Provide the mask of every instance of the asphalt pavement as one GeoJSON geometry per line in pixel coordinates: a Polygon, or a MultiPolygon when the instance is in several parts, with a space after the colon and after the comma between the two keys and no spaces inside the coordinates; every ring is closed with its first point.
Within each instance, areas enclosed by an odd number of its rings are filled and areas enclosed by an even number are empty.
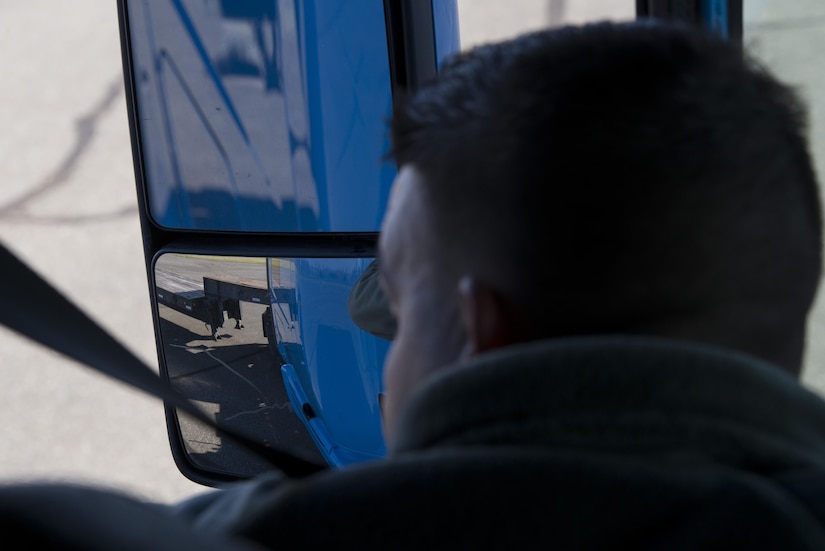
{"type": "MultiPolygon", "coordinates": [[[[141,242],[122,77],[116,1],[56,2],[52,0],[0,0],[0,225],[0,240],[152,367],[158,364],[141,242]]],[[[0,420],[0,482],[41,479],[78,481],[119,488],[149,499],[170,502],[206,489],[184,478],[177,470],[169,451],[162,405],[157,401],[0,328],[0,420]]],[[[785,78],[800,86],[812,106],[814,150],[821,150],[825,110],[818,94],[825,74],[816,45],[825,45],[825,4],[816,0],[748,1],[748,43],[785,78]]],[[[632,18],[634,1],[562,0],[458,0],[463,47],[551,25],[605,18],[632,18]]],[[[825,388],[821,359],[825,357],[825,307],[819,303],[812,319],[805,378],[814,389],[825,388]]]]}

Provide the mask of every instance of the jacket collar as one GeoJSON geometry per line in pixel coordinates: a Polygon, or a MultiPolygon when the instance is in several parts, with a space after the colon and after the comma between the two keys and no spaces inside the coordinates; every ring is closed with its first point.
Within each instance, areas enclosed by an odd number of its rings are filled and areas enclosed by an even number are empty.
{"type": "Polygon", "coordinates": [[[539,446],[566,449],[677,454],[686,451],[765,465],[781,460],[809,464],[825,461],[825,402],[778,367],[737,351],[653,337],[599,336],[541,341],[502,349],[445,369],[426,383],[413,397],[399,422],[393,454],[441,446],[539,446]]]}

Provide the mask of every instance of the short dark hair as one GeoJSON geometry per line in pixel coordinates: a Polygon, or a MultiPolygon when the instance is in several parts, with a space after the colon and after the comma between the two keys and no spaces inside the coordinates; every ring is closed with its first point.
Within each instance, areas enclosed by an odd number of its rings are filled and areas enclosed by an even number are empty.
{"type": "Polygon", "coordinates": [[[761,341],[753,351],[770,357],[769,347],[800,338],[818,284],[821,267],[821,217],[817,183],[807,145],[805,108],[793,90],[780,82],[737,45],[702,30],[672,22],[644,20],[619,23],[601,23],[530,33],[505,42],[488,44],[457,54],[443,64],[437,77],[397,104],[391,121],[392,155],[400,167],[411,163],[422,175],[438,241],[434,250],[446,273],[458,276],[470,268],[506,293],[529,315],[527,338],[596,333],[666,333],[681,320],[706,321],[714,316],[741,318],[742,328],[729,318],[725,325],[742,340],[761,341]]]}

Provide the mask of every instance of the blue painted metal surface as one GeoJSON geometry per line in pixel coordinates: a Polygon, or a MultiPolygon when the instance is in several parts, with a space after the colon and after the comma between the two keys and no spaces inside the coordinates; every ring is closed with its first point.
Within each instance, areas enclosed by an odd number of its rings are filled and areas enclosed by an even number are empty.
{"type": "Polygon", "coordinates": [[[705,24],[711,29],[726,38],[729,38],[729,19],[728,0],[702,0],[701,9],[701,13],[705,24]]]}
{"type": "Polygon", "coordinates": [[[274,322],[279,351],[286,362],[282,369],[286,389],[296,412],[300,412],[301,418],[319,449],[331,465],[340,466],[353,462],[379,457],[385,454],[378,397],[382,389],[382,365],[390,342],[362,332],[350,319],[346,302],[349,292],[371,259],[367,258],[282,258],[268,260],[268,281],[272,293],[274,322]],[[275,303],[279,293],[285,289],[295,304],[275,303]]]}
{"type": "Polygon", "coordinates": [[[460,50],[460,37],[458,15],[457,0],[432,0],[437,62],[440,65],[444,58],[460,50]]]}

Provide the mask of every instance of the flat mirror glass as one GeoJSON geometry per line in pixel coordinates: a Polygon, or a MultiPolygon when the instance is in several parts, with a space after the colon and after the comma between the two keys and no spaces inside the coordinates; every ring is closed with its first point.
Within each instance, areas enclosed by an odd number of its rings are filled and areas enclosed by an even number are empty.
{"type": "MultiPolygon", "coordinates": [[[[371,258],[262,258],[192,255],[168,253],[157,256],[154,266],[156,321],[161,341],[162,372],[175,388],[223,426],[280,450],[333,467],[379,457],[386,453],[381,431],[379,400],[382,391],[381,370],[389,341],[362,331],[351,319],[347,302],[353,287],[370,264],[371,258]]],[[[272,467],[200,421],[179,412],[175,424],[189,463],[200,469],[246,478],[272,467]]]]}
{"type": "Polygon", "coordinates": [[[260,0],[131,0],[127,6],[137,128],[150,216],[162,227],[226,231],[305,232],[377,232],[396,168],[382,159],[390,147],[386,125],[392,99],[383,2],[352,2],[260,0]]]}

